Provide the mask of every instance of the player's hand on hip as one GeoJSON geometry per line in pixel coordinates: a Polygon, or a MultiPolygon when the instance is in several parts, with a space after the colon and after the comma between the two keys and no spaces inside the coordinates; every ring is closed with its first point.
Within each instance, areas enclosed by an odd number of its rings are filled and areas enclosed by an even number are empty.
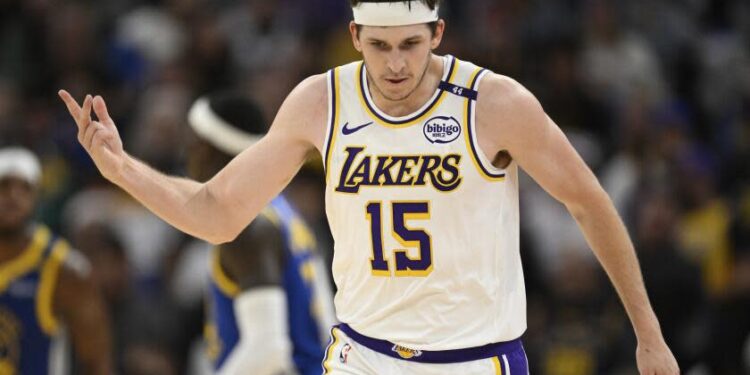
{"type": "Polygon", "coordinates": [[[680,372],[679,367],[675,358],[665,342],[661,338],[650,343],[639,342],[637,347],[636,356],[639,373],[642,375],[678,375],[680,372]]]}
{"type": "Polygon", "coordinates": [[[61,90],[57,93],[65,103],[68,110],[78,126],[78,140],[91,157],[99,170],[105,178],[112,180],[121,172],[126,156],[118,130],[109,115],[104,100],[100,95],[93,98],[88,94],[84,99],[82,107],[78,105],[77,101],[65,90],[61,90]],[[99,121],[92,120],[91,114],[92,107],[99,121]]]}

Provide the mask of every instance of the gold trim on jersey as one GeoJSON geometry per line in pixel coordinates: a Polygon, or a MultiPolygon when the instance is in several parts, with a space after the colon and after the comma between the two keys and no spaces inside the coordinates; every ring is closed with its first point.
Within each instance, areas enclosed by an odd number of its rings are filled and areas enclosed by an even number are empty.
{"type": "MultiPolygon", "coordinates": [[[[356,75],[354,78],[356,85],[355,89],[359,98],[362,107],[372,120],[381,125],[392,128],[401,128],[410,126],[421,122],[430,116],[440,106],[447,95],[445,91],[439,89],[436,97],[430,97],[431,104],[424,109],[420,109],[421,114],[416,115],[416,117],[405,122],[396,122],[386,119],[376,112],[377,106],[368,99],[361,81],[368,79],[364,76],[365,65],[363,60],[356,70],[356,75]]],[[[448,56],[453,59],[449,65],[450,70],[447,75],[447,82],[451,84],[458,70],[458,59],[454,57],[448,56]]]]}
{"type": "Polygon", "coordinates": [[[53,308],[54,293],[57,285],[58,279],[59,269],[69,253],[70,247],[66,241],[62,240],[58,240],[53,247],[49,257],[45,262],[41,272],[40,281],[36,303],[36,313],[39,324],[41,328],[46,334],[51,336],[57,333],[59,327],[59,323],[54,313],[53,308]]]}
{"type": "Polygon", "coordinates": [[[289,220],[288,227],[288,231],[291,235],[290,247],[290,251],[295,254],[301,254],[310,252],[314,252],[317,245],[317,241],[315,236],[311,230],[301,218],[297,217],[293,217],[289,220]]]}
{"type": "MultiPolygon", "coordinates": [[[[474,132],[470,129],[473,125],[472,118],[470,118],[470,111],[472,104],[472,100],[468,98],[465,99],[464,114],[463,113],[465,127],[464,136],[467,150],[474,165],[479,174],[486,180],[492,182],[500,182],[505,180],[505,173],[501,176],[492,176],[485,170],[479,157],[478,153],[482,151],[478,144],[475,144],[471,134],[474,132]]],[[[478,74],[485,69],[478,67],[471,75],[467,83],[467,87],[474,90],[479,89],[473,87],[472,83],[477,83],[479,82],[474,82],[478,74]]],[[[476,118],[476,112],[472,115],[476,118]]]]}
{"type": "Polygon", "coordinates": [[[207,320],[206,324],[204,325],[203,336],[205,343],[204,353],[208,359],[214,365],[222,352],[223,348],[223,342],[220,337],[216,326],[212,320],[210,321],[207,320]]]}
{"type": "Polygon", "coordinates": [[[44,226],[39,225],[34,234],[30,243],[25,250],[12,260],[7,261],[4,265],[0,266],[0,293],[4,292],[9,285],[15,280],[28,272],[37,266],[51,237],[49,229],[44,226]]]}
{"type": "Polygon", "coordinates": [[[262,209],[260,215],[261,215],[267,219],[274,225],[279,228],[282,224],[282,223],[281,219],[277,212],[269,205],[262,209]]]}
{"type": "Polygon", "coordinates": [[[226,296],[230,298],[234,298],[239,294],[241,290],[237,284],[228,277],[220,264],[219,247],[212,249],[211,264],[211,277],[221,292],[226,296]]]}
{"type": "Polygon", "coordinates": [[[328,142],[326,148],[324,157],[325,177],[326,183],[328,183],[330,172],[330,164],[331,154],[334,149],[334,147],[339,126],[339,119],[341,111],[340,108],[341,103],[340,96],[340,79],[339,74],[340,68],[338,67],[333,69],[333,86],[328,81],[327,84],[331,89],[332,98],[331,99],[332,108],[328,108],[331,113],[329,134],[328,135],[328,142]]]}

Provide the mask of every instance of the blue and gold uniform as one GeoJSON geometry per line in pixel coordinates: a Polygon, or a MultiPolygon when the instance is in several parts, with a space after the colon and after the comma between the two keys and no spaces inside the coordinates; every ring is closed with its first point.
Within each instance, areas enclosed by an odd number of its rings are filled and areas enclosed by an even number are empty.
{"type": "Polygon", "coordinates": [[[65,241],[57,238],[45,227],[40,225],[36,228],[31,242],[27,248],[15,258],[0,264],[0,375],[40,375],[49,373],[53,340],[58,330],[58,323],[53,312],[52,305],[54,291],[60,266],[69,252],[69,247],[65,241]]]}
{"type": "MultiPolygon", "coordinates": [[[[282,280],[287,299],[288,317],[288,324],[294,364],[298,372],[303,375],[320,374],[320,364],[323,357],[328,331],[334,319],[331,307],[327,306],[330,298],[330,290],[321,270],[322,264],[315,248],[317,244],[311,231],[282,195],[278,197],[260,214],[279,228],[284,238],[286,261],[282,280]]],[[[219,263],[218,250],[213,249],[208,317],[205,333],[208,349],[208,356],[217,372],[222,367],[239,341],[240,335],[234,308],[234,299],[242,290],[226,276],[219,263]]]]}

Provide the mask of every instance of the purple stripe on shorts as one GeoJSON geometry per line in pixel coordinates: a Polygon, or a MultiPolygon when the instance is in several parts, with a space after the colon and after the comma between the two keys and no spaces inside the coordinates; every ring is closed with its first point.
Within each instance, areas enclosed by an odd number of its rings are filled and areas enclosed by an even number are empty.
{"type": "Polygon", "coordinates": [[[377,339],[362,335],[354,330],[348,325],[344,323],[335,327],[342,331],[354,341],[374,351],[393,358],[414,362],[425,363],[452,363],[465,362],[486,359],[498,356],[506,355],[511,358],[512,353],[523,352],[522,342],[520,338],[505,342],[493,343],[482,346],[469,348],[437,351],[417,350],[404,347],[385,340],[377,339]]]}

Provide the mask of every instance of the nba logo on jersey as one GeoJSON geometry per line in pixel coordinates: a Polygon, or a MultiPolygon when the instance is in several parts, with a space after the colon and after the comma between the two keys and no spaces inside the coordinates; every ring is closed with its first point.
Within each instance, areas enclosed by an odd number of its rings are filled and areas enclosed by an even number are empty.
{"type": "Polygon", "coordinates": [[[394,345],[391,350],[395,352],[400,356],[405,359],[410,359],[415,357],[419,357],[422,353],[422,351],[408,348],[404,347],[400,345],[394,345]]]}
{"type": "Polygon", "coordinates": [[[341,353],[340,354],[339,359],[341,363],[346,364],[348,360],[348,355],[352,348],[350,344],[346,343],[342,349],[341,353]]]}
{"type": "Polygon", "coordinates": [[[424,135],[430,143],[447,144],[457,139],[461,132],[461,127],[458,121],[452,117],[439,116],[432,118],[426,122],[423,128],[424,135]]]}

